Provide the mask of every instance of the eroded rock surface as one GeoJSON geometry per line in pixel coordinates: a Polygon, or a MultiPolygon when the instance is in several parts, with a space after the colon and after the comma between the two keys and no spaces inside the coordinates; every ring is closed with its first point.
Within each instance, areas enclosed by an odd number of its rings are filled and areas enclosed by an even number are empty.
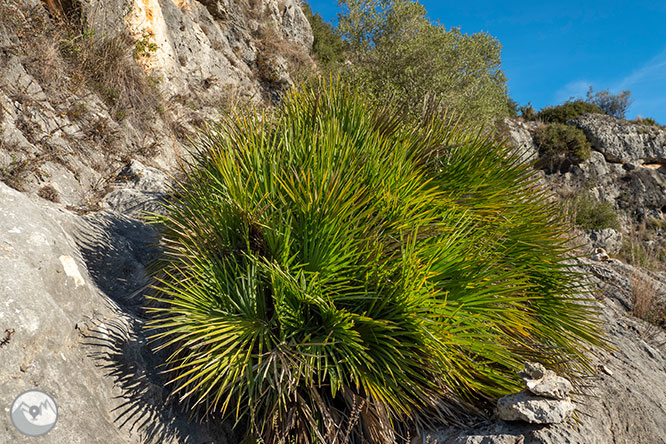
{"type": "Polygon", "coordinates": [[[497,404],[498,415],[500,419],[507,421],[524,421],[535,424],[558,424],[563,422],[569,418],[575,409],[575,405],[570,400],[564,399],[550,399],[535,395],[526,391],[512,395],[508,395],[500,399],[497,404]]]}
{"type": "Polygon", "coordinates": [[[617,253],[621,250],[623,242],[623,236],[621,232],[612,228],[604,228],[602,229],[594,229],[584,230],[585,238],[585,244],[589,252],[591,252],[598,248],[602,248],[607,253],[612,255],[617,253]]]}
{"type": "MultiPolygon", "coordinates": [[[[0,329],[0,334],[6,329],[14,329],[11,340],[0,348],[0,400],[6,409],[22,391],[38,388],[51,394],[59,406],[59,419],[55,427],[44,439],[53,444],[164,443],[234,443],[238,440],[226,426],[202,425],[188,421],[188,412],[182,412],[166,400],[165,382],[157,367],[162,359],[151,351],[142,328],[143,287],[146,282],[144,266],[156,255],[154,229],[117,213],[108,212],[82,217],[36,197],[30,197],[0,183],[0,329]]],[[[0,442],[31,443],[35,439],[21,435],[12,425],[8,414],[0,417],[0,442]]]]}
{"type": "Polygon", "coordinates": [[[116,177],[112,186],[113,190],[105,195],[102,202],[104,208],[137,219],[144,217],[151,213],[158,213],[162,211],[162,203],[169,190],[170,179],[167,174],[155,168],[145,166],[136,160],[132,160],[120,172],[116,177]]]}
{"type": "Polygon", "coordinates": [[[30,0],[5,0],[0,3],[0,178],[15,189],[42,196],[80,211],[97,210],[109,184],[131,158],[164,171],[172,171],[186,152],[188,141],[206,122],[217,119],[223,111],[238,103],[263,103],[277,98],[291,83],[294,71],[312,69],[310,54],[313,38],[309,24],[296,0],[218,1],[174,0],[85,0],[69,2],[30,0]],[[60,18],[64,14],[85,24],[83,31],[65,28],[60,18]],[[95,67],[103,62],[103,70],[115,72],[113,79],[101,81],[95,67]],[[98,49],[85,52],[78,45],[98,49]],[[56,5],[56,11],[48,10],[47,5],[56,5]]]}
{"type": "Polygon", "coordinates": [[[525,382],[527,390],[533,395],[560,400],[568,400],[570,392],[574,389],[571,382],[565,378],[561,377],[551,370],[545,369],[541,364],[535,363],[527,363],[523,372],[521,372],[521,376],[525,382]]]}
{"type": "MultiPolygon", "coordinates": [[[[588,202],[609,204],[618,221],[616,227],[589,230],[578,240],[580,244],[586,244],[588,252],[598,248],[604,248],[610,256],[631,248],[631,242],[643,242],[645,249],[655,255],[666,248],[666,170],[664,154],[666,147],[663,140],[666,129],[632,123],[604,115],[593,114],[583,116],[567,124],[583,126],[588,137],[604,140],[595,142],[589,159],[576,165],[571,165],[564,171],[538,171],[540,183],[555,195],[558,202],[569,202],[571,210],[576,210],[577,199],[582,198],[588,202]]],[[[509,133],[515,147],[529,147],[533,142],[531,138],[539,123],[508,119],[509,133]]],[[[599,209],[589,208],[593,215],[599,209]]]]}
{"type": "Polygon", "coordinates": [[[648,125],[634,124],[630,123],[625,120],[601,114],[586,114],[568,123],[582,129],[597,151],[601,152],[609,162],[620,163],[657,163],[666,164],[666,130],[662,128],[648,125]]]}

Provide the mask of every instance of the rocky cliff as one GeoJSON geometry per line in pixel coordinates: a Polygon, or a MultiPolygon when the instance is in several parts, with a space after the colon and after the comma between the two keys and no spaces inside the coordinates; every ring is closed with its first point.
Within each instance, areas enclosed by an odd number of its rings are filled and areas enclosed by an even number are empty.
{"type": "Polygon", "coordinates": [[[4,0],[0,5],[0,177],[16,189],[37,194],[83,212],[96,208],[114,176],[132,157],[167,171],[174,166],[196,128],[238,103],[270,101],[292,82],[292,77],[313,66],[310,54],[313,38],[309,25],[296,0],[239,0],[235,1],[155,0],[4,0]]]}

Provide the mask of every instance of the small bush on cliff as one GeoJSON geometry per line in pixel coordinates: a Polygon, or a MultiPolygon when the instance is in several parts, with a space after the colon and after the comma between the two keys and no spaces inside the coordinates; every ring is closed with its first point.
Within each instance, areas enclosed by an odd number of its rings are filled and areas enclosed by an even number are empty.
{"type": "Polygon", "coordinates": [[[551,170],[562,168],[566,169],[569,165],[579,163],[590,158],[591,146],[584,133],[581,129],[559,123],[551,123],[539,127],[535,133],[534,140],[540,152],[540,166],[545,167],[551,170]]]}
{"type": "Polygon", "coordinates": [[[576,205],[576,224],[585,229],[601,229],[608,228],[619,229],[619,224],[617,214],[611,203],[604,201],[600,202],[596,200],[587,193],[583,193],[577,198],[576,205]]]}
{"type": "Polygon", "coordinates": [[[559,123],[563,124],[570,120],[575,119],[583,114],[590,113],[605,114],[603,110],[596,105],[582,100],[573,100],[557,106],[550,106],[543,109],[537,114],[537,118],[546,123],[559,123]]]}
{"type": "Polygon", "coordinates": [[[659,128],[663,127],[663,125],[659,124],[655,119],[651,118],[646,118],[638,117],[630,121],[632,123],[641,125],[652,126],[659,128]]]}
{"type": "Polygon", "coordinates": [[[530,102],[529,101],[527,105],[519,106],[518,111],[519,109],[520,115],[521,117],[526,120],[536,120],[538,115],[536,111],[534,109],[530,102]]]}
{"type": "Polygon", "coordinates": [[[403,443],[412,432],[426,425],[458,418],[477,408],[490,407],[490,400],[521,388],[517,373],[525,359],[537,360],[569,376],[586,367],[583,349],[601,338],[591,307],[576,296],[577,280],[564,263],[566,236],[559,216],[533,181],[533,172],[504,145],[464,133],[441,115],[426,116],[418,122],[404,120],[396,109],[373,106],[368,98],[341,84],[321,82],[287,93],[275,115],[243,115],[225,120],[203,135],[185,172],[188,180],[176,188],[158,221],[163,227],[164,256],[156,275],[155,339],[172,352],[168,360],[176,397],[208,411],[222,411],[246,423],[253,438],[266,443],[403,443]]]}
{"type": "Polygon", "coordinates": [[[597,106],[604,112],[609,115],[619,118],[624,119],[627,109],[632,104],[631,91],[625,90],[618,94],[613,94],[606,90],[595,92],[591,86],[587,94],[587,102],[588,102],[597,106]]]}

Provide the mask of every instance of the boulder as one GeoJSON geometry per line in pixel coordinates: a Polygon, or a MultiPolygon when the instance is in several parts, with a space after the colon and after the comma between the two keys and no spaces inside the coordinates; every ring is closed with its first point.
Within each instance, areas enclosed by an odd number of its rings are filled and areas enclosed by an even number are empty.
{"type": "Polygon", "coordinates": [[[575,407],[569,396],[573,388],[572,384],[566,379],[547,369],[541,363],[528,362],[519,374],[524,381],[527,389],[519,393],[505,396],[497,401],[497,413],[499,418],[506,421],[524,421],[536,424],[555,424],[563,422],[569,418],[575,407]]]}
{"type": "Polygon", "coordinates": [[[592,255],[590,257],[592,260],[597,261],[610,261],[610,257],[604,248],[595,248],[592,255]]]}
{"type": "Polygon", "coordinates": [[[557,424],[566,421],[571,415],[575,409],[575,404],[569,399],[552,399],[534,395],[526,391],[503,397],[498,400],[497,407],[497,413],[499,418],[506,421],[524,421],[535,424],[557,424]]]}
{"type": "Polygon", "coordinates": [[[574,389],[570,381],[558,375],[554,372],[550,370],[546,370],[540,377],[532,377],[528,375],[523,376],[523,380],[525,381],[527,390],[534,395],[553,399],[566,400],[569,398],[569,393],[574,389]]]}
{"type": "Polygon", "coordinates": [[[601,114],[587,114],[566,123],[573,125],[583,130],[595,149],[602,153],[607,161],[619,163],[657,163],[666,164],[666,129],[659,127],[630,123],[625,120],[601,114]]]}
{"type": "Polygon", "coordinates": [[[103,197],[103,208],[134,218],[141,218],[150,213],[158,213],[162,211],[161,204],[168,193],[170,180],[167,174],[155,168],[145,166],[136,160],[132,160],[124,167],[116,177],[113,186],[113,190],[103,197]]]}

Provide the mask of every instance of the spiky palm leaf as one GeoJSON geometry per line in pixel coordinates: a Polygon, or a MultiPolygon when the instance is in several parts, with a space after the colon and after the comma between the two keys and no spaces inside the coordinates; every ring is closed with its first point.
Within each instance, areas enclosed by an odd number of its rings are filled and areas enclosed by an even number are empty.
{"type": "Polygon", "coordinates": [[[602,341],[589,304],[573,295],[578,291],[577,278],[565,265],[565,230],[524,163],[506,147],[479,136],[466,134],[445,116],[430,115],[419,122],[403,120],[395,110],[370,108],[359,93],[337,82],[321,81],[288,94],[276,115],[241,114],[210,128],[197,144],[184,184],[175,190],[162,218],[165,253],[157,279],[157,318],[151,323],[162,346],[173,351],[167,362],[180,399],[245,420],[251,433],[263,442],[334,443],[357,442],[402,442],[409,431],[439,421],[452,421],[478,404],[519,388],[516,373],[526,358],[570,374],[585,368],[584,348],[602,341]]]}

